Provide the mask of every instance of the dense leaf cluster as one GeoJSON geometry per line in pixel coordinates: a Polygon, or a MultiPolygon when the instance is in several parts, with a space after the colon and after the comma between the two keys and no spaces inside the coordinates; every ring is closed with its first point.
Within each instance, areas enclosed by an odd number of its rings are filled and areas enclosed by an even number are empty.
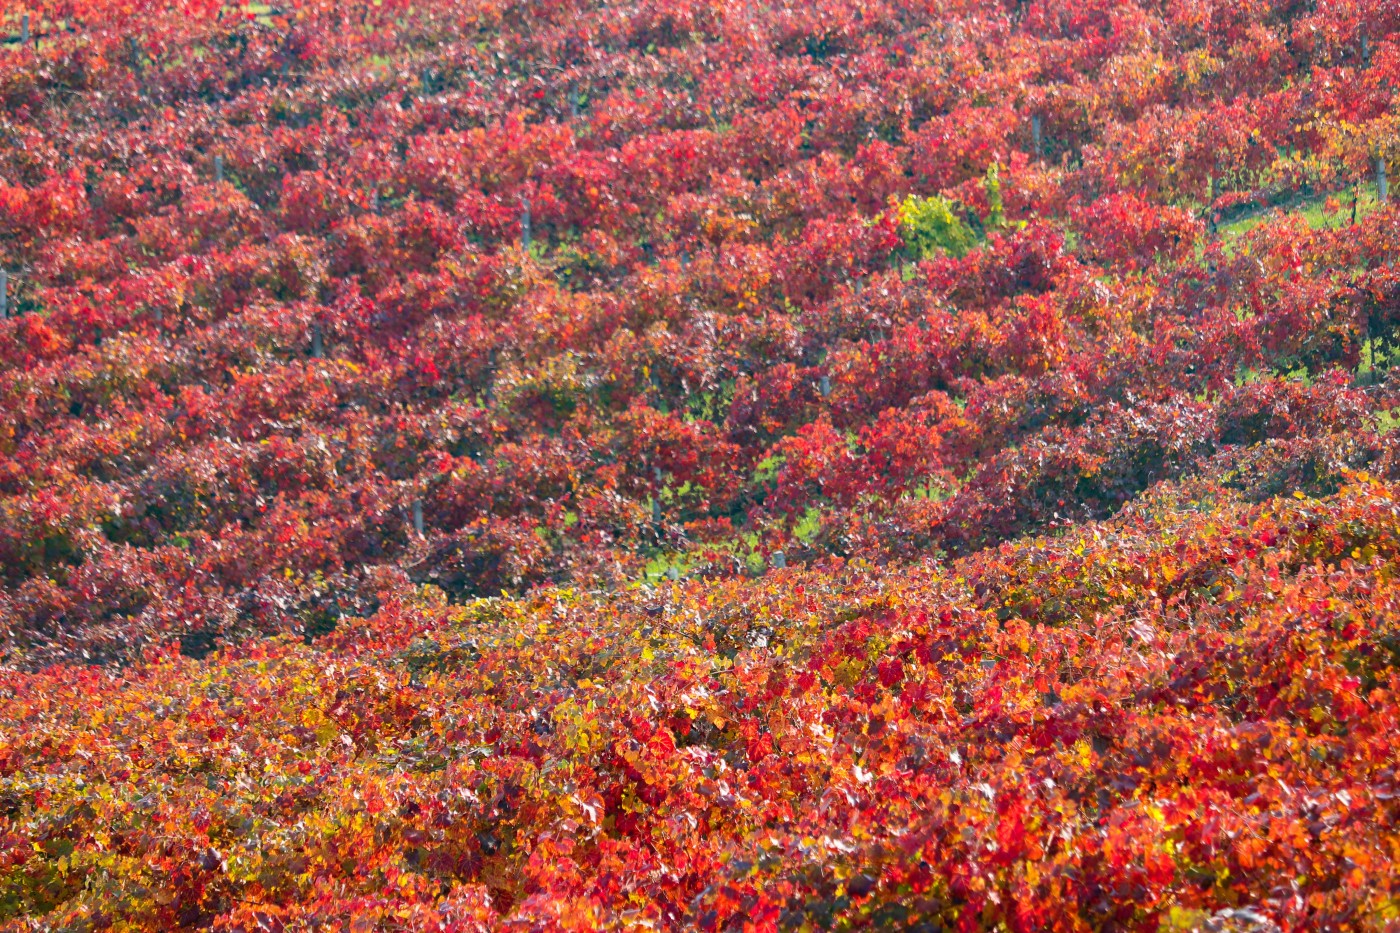
{"type": "Polygon", "coordinates": [[[56,928],[322,929],[657,928],[1267,928],[1382,928],[1394,919],[1397,691],[1400,507],[1390,487],[1360,479],[1327,498],[1248,503],[1213,487],[1168,485],[1111,521],[987,551],[951,564],[882,575],[864,563],[772,572],[766,581],[687,582],[605,597],[562,588],[517,601],[393,602],[310,647],[289,637],[221,652],[215,664],[155,653],[121,676],[81,666],[7,678],[3,711],[6,832],[0,906],[56,928]]]}
{"type": "Polygon", "coordinates": [[[22,43],[18,12],[1,16],[0,155],[0,659],[0,922],[16,929],[1079,929],[1384,929],[1400,921],[1395,767],[1400,382],[1389,377],[1400,321],[1400,212],[1379,200],[1381,172],[1400,155],[1400,8],[1380,0],[1031,0],[740,2],[713,0],[297,0],[274,7],[185,0],[157,10],[116,0],[37,0],[22,43]]]}

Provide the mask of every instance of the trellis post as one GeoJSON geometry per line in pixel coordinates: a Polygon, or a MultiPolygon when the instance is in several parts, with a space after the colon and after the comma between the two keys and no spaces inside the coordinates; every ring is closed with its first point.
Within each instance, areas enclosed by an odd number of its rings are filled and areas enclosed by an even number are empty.
{"type": "Polygon", "coordinates": [[[1218,234],[1218,230],[1217,215],[1214,208],[1216,197],[1216,192],[1215,177],[1212,175],[1207,178],[1206,207],[1208,221],[1208,228],[1211,235],[1214,236],[1218,234]]]}

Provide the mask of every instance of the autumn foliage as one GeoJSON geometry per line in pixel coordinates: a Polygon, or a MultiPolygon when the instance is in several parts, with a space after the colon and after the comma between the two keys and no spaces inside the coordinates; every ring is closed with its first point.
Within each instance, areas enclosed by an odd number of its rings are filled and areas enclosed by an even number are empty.
{"type": "Polygon", "coordinates": [[[1070,0],[636,0],[290,0],[282,5],[41,0],[0,13],[0,550],[0,930],[434,931],[519,930],[1391,930],[1400,928],[1400,434],[1399,212],[1379,196],[1382,173],[1400,162],[1400,8],[1378,0],[1133,2],[1070,0]]]}

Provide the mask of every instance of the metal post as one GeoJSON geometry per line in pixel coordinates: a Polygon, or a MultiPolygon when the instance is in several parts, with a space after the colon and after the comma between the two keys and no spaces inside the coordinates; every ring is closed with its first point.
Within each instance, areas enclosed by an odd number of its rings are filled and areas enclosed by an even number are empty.
{"type": "Polygon", "coordinates": [[[323,352],[322,335],[319,323],[313,323],[311,338],[311,356],[314,358],[323,358],[323,352]]]}
{"type": "Polygon", "coordinates": [[[522,247],[526,252],[530,249],[532,241],[531,214],[531,205],[527,196],[521,199],[522,208],[521,227],[521,237],[522,247]]]}
{"type": "Polygon", "coordinates": [[[786,566],[786,559],[784,551],[775,551],[771,556],[771,565],[773,569],[784,569],[786,566]]]}
{"type": "Polygon", "coordinates": [[[214,176],[216,184],[221,184],[224,179],[224,166],[222,154],[216,154],[214,158],[214,176]]]}
{"type": "Polygon", "coordinates": [[[660,525],[662,521],[662,509],[660,499],[654,497],[652,500],[652,523],[655,525],[660,525]]]}
{"type": "Polygon", "coordinates": [[[424,536],[424,530],[423,509],[421,500],[415,500],[412,505],[412,516],[414,528],[417,535],[420,538],[424,536]]]}
{"type": "Polygon", "coordinates": [[[1035,159],[1040,160],[1042,153],[1042,123],[1040,114],[1033,114],[1031,118],[1031,124],[1033,140],[1033,155],[1035,159]]]}
{"type": "Polygon", "coordinates": [[[0,320],[8,318],[8,272],[0,268],[0,320]]]}
{"type": "Polygon", "coordinates": [[[1377,199],[1379,203],[1383,204],[1387,202],[1388,198],[1388,189],[1387,166],[1384,156],[1377,156],[1375,160],[1375,165],[1377,192],[1377,199]]]}
{"type": "Polygon", "coordinates": [[[820,379],[820,393],[823,398],[825,398],[829,396],[831,392],[831,383],[829,375],[823,374],[820,379]]]}
{"type": "Polygon", "coordinates": [[[22,15],[20,41],[21,45],[29,43],[31,33],[30,24],[30,14],[26,12],[22,15]]]}

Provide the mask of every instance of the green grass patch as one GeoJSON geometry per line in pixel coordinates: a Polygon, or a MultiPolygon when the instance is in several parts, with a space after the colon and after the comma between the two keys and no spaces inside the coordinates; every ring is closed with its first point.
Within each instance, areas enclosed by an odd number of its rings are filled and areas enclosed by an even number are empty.
{"type": "MultiPolygon", "coordinates": [[[[1276,215],[1299,214],[1312,229],[1340,229],[1350,226],[1352,222],[1352,189],[1337,191],[1316,195],[1289,206],[1263,209],[1236,219],[1218,228],[1219,237],[1226,243],[1243,235],[1276,215]],[[1331,213],[1325,208],[1329,199],[1335,199],[1339,205],[1339,209],[1331,213]]],[[[1375,183],[1368,183],[1360,187],[1356,213],[1358,222],[1381,207],[1377,197],[1375,183]]]]}

